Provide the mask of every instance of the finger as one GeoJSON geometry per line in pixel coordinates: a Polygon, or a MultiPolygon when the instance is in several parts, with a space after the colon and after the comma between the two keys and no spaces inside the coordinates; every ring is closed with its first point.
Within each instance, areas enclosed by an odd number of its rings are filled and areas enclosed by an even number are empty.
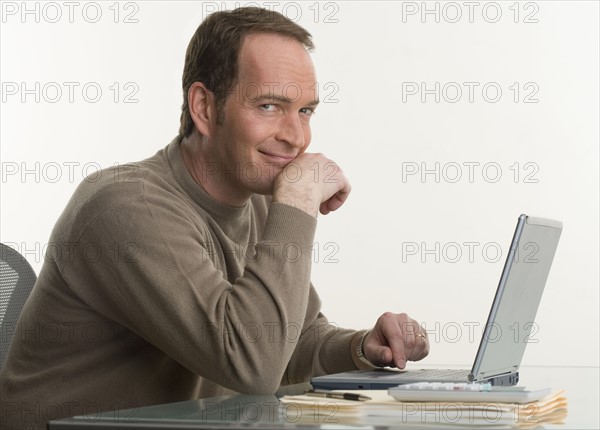
{"type": "Polygon", "coordinates": [[[333,196],[327,200],[321,203],[320,208],[320,212],[324,215],[325,215],[340,208],[343,204],[344,202],[339,200],[337,196],[338,195],[333,196]]]}
{"type": "Polygon", "coordinates": [[[414,360],[420,360],[426,357],[429,353],[430,345],[429,346],[429,341],[426,330],[422,330],[421,335],[419,341],[417,345],[419,346],[418,349],[417,354],[414,360]]]}
{"type": "Polygon", "coordinates": [[[346,188],[339,191],[328,200],[328,206],[329,210],[334,211],[338,209],[344,204],[348,197],[350,192],[350,188],[346,188]]]}
{"type": "Polygon", "coordinates": [[[331,197],[323,202],[320,206],[320,212],[325,215],[340,208],[344,204],[348,197],[350,193],[351,189],[349,183],[345,182],[345,185],[331,197]]]}
{"type": "Polygon", "coordinates": [[[405,341],[405,337],[400,325],[397,320],[395,315],[387,312],[382,319],[381,332],[385,338],[388,345],[392,353],[392,358],[391,362],[398,368],[403,369],[406,364],[405,341]]]}
{"type": "Polygon", "coordinates": [[[351,190],[351,185],[337,164],[336,164],[329,159],[325,166],[334,166],[335,170],[335,174],[331,178],[331,172],[327,175],[322,176],[325,178],[324,183],[325,188],[323,189],[325,200],[323,200],[319,206],[319,212],[324,215],[325,215],[340,208],[346,202],[351,190]]]}
{"type": "Polygon", "coordinates": [[[389,366],[394,367],[395,365],[393,361],[393,354],[387,340],[381,331],[383,315],[378,320],[372,331],[366,336],[363,347],[366,358],[372,363],[378,366],[389,366]]]}
{"type": "Polygon", "coordinates": [[[429,352],[429,342],[427,341],[425,341],[423,346],[420,350],[420,352],[419,356],[414,359],[416,360],[420,360],[428,356],[429,352]]]}
{"type": "Polygon", "coordinates": [[[365,354],[368,359],[372,363],[377,366],[396,366],[392,361],[393,355],[391,350],[389,347],[382,345],[377,346],[373,346],[368,350],[370,351],[367,355],[365,346],[365,354]]]}
{"type": "MultiPolygon", "coordinates": [[[[414,344],[410,353],[408,352],[406,353],[408,360],[415,361],[419,360],[427,356],[429,352],[429,343],[426,331],[419,325],[415,321],[415,329],[411,331],[411,335],[414,335],[414,344]]],[[[411,329],[407,329],[407,333],[408,331],[411,329]]]]}
{"type": "Polygon", "coordinates": [[[419,335],[420,331],[416,327],[417,323],[409,318],[407,322],[405,319],[403,314],[399,314],[398,318],[404,334],[404,350],[407,360],[414,360],[415,354],[416,356],[416,351],[422,343],[420,341],[421,339],[419,335]]]}
{"type": "Polygon", "coordinates": [[[377,325],[366,338],[363,347],[366,358],[372,363],[378,366],[384,366],[393,365],[392,361],[393,355],[391,349],[387,346],[385,338],[380,333],[378,325],[377,325]]]}
{"type": "Polygon", "coordinates": [[[321,203],[320,208],[320,212],[325,215],[329,213],[338,209],[343,205],[343,201],[341,202],[338,200],[337,195],[333,196],[327,200],[321,203]]]}

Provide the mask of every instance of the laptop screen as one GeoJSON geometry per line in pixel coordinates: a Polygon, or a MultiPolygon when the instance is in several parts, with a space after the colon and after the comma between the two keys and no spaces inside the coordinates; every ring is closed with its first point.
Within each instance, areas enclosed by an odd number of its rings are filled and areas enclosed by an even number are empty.
{"type": "Polygon", "coordinates": [[[516,230],[484,332],[470,377],[477,381],[494,376],[513,373],[518,371],[527,343],[536,341],[536,334],[540,327],[534,321],[562,230],[562,223],[557,221],[520,215],[516,230]]]}

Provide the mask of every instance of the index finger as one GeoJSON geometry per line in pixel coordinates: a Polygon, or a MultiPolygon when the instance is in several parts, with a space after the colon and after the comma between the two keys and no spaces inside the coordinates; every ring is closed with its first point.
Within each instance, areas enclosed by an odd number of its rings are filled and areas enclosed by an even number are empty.
{"type": "Polygon", "coordinates": [[[381,332],[385,338],[392,352],[392,361],[398,368],[403,369],[406,364],[406,358],[404,340],[404,335],[400,326],[396,318],[392,316],[392,317],[383,319],[382,321],[381,332]]]}
{"type": "Polygon", "coordinates": [[[351,190],[351,186],[345,176],[342,176],[343,183],[339,190],[333,195],[328,199],[321,204],[320,209],[321,213],[325,215],[330,212],[334,211],[338,209],[344,204],[347,199],[349,195],[351,190]]]}
{"type": "Polygon", "coordinates": [[[330,198],[321,204],[321,213],[325,215],[330,212],[334,211],[340,208],[344,203],[349,195],[349,191],[340,191],[334,195],[330,198]]]}

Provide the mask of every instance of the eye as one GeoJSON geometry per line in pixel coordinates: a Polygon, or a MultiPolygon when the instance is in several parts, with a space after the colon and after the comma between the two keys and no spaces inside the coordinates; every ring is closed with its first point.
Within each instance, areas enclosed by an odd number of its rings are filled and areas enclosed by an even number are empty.
{"type": "Polygon", "coordinates": [[[260,104],[260,109],[264,110],[265,111],[271,112],[275,110],[276,106],[275,104],[262,104],[261,106],[260,104]]]}
{"type": "Polygon", "coordinates": [[[314,108],[304,108],[300,109],[300,112],[308,116],[311,116],[315,114],[316,112],[314,108]]]}

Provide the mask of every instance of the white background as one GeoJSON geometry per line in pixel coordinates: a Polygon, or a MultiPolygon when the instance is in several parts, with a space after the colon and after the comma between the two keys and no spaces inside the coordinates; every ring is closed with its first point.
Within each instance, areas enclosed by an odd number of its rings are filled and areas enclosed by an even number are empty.
{"type": "MultiPolygon", "coordinates": [[[[344,327],[367,328],[385,311],[403,311],[426,324],[433,345],[427,364],[471,364],[519,213],[563,220],[564,230],[537,317],[538,330],[527,350],[523,365],[599,365],[598,189],[599,177],[598,3],[594,1],[478,2],[471,7],[464,2],[346,2],[258,3],[284,13],[312,32],[317,48],[314,54],[323,102],[313,120],[313,149],[339,162],[354,186],[350,200],[339,212],[319,218],[312,275],[330,320],[344,327]],[[422,99],[421,87],[431,91],[422,99]],[[433,172],[421,177],[423,167],[433,172]]],[[[151,2],[80,2],[71,9],[63,2],[2,2],[1,43],[1,241],[19,248],[39,274],[45,245],[55,222],[81,178],[102,168],[151,156],[177,135],[181,102],[181,76],[185,50],[193,32],[208,12],[225,6],[220,2],[151,2]],[[40,13],[23,14],[23,7],[40,13]],[[96,88],[103,92],[95,104],[96,88]]]]}

